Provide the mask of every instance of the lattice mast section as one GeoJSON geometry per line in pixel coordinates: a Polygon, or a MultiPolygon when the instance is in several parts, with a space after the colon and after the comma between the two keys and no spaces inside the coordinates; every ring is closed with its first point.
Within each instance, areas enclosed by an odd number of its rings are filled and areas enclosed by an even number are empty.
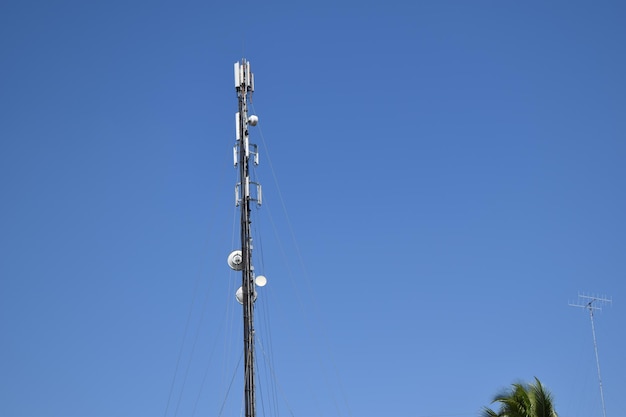
{"type": "Polygon", "coordinates": [[[236,115],[236,143],[234,149],[234,165],[239,169],[239,181],[235,189],[236,205],[240,207],[240,234],[241,242],[240,265],[242,276],[241,287],[236,297],[243,305],[244,372],[245,417],[256,417],[255,378],[254,302],[256,298],[254,268],[252,264],[252,246],[250,210],[251,202],[261,203],[261,190],[260,185],[250,181],[250,161],[258,165],[258,154],[256,145],[249,144],[249,136],[248,127],[256,125],[258,118],[254,116],[248,117],[248,103],[254,90],[254,77],[250,69],[250,64],[247,60],[243,59],[234,64],[235,86],[238,99],[238,111],[236,115]],[[251,184],[255,189],[255,196],[251,195],[251,184]]]}

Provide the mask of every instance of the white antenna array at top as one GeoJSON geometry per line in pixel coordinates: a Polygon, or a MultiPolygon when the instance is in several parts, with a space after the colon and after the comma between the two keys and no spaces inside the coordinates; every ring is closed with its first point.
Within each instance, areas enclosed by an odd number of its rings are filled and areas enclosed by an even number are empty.
{"type": "Polygon", "coordinates": [[[612,298],[606,297],[584,295],[579,293],[578,296],[578,301],[575,303],[569,303],[570,306],[588,309],[590,315],[594,348],[595,353],[598,377],[599,383],[603,417],[606,417],[606,411],[603,390],[598,351],[595,329],[594,318],[594,311],[601,310],[603,305],[612,305],[612,298]]]}
{"type": "Polygon", "coordinates": [[[569,303],[569,306],[585,308],[593,310],[602,310],[602,306],[612,304],[612,298],[605,296],[586,295],[578,293],[578,299],[576,303],[569,303]]]}

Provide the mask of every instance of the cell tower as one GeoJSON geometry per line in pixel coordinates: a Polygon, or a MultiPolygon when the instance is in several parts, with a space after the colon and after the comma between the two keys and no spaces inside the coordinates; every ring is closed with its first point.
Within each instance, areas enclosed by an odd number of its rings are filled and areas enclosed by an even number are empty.
{"type": "Polygon", "coordinates": [[[258,117],[254,115],[248,115],[248,103],[254,90],[254,76],[251,70],[249,61],[244,59],[234,64],[235,88],[238,99],[238,110],[235,114],[236,142],[233,149],[234,166],[239,169],[239,181],[235,187],[235,206],[240,207],[240,226],[241,248],[232,252],[228,258],[228,264],[234,271],[241,271],[242,277],[242,286],[236,291],[235,298],[243,307],[244,376],[244,391],[245,417],[256,417],[255,352],[254,304],[257,297],[256,287],[263,287],[268,281],[263,275],[255,276],[254,268],[252,264],[251,203],[256,202],[257,206],[261,206],[262,200],[261,185],[250,180],[250,164],[258,165],[259,161],[258,146],[249,142],[249,127],[258,125],[258,117]]]}
{"type": "Polygon", "coordinates": [[[578,294],[578,301],[575,303],[569,303],[570,306],[588,309],[590,316],[593,340],[596,361],[599,384],[603,416],[606,417],[605,400],[604,401],[603,388],[600,367],[597,342],[595,330],[594,317],[594,311],[602,309],[602,306],[612,304],[612,299],[605,296],[603,297],[578,294]]]}

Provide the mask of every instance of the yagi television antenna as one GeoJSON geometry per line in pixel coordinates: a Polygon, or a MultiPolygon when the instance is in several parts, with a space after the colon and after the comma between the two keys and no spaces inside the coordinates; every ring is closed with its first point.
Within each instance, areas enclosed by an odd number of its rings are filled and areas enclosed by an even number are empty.
{"type": "Polygon", "coordinates": [[[612,299],[605,296],[603,297],[578,294],[578,301],[575,303],[569,303],[570,306],[588,309],[590,316],[591,324],[594,348],[596,361],[599,384],[603,417],[606,417],[605,401],[604,400],[602,380],[601,376],[599,359],[597,342],[595,330],[594,317],[594,311],[601,310],[604,305],[612,305],[612,299]]]}

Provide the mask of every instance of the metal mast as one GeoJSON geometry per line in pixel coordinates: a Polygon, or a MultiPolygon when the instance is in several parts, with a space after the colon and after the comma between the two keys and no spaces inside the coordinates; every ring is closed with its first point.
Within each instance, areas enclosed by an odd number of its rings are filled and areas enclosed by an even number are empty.
{"type": "Polygon", "coordinates": [[[254,302],[256,298],[254,268],[252,264],[252,239],[250,231],[250,206],[252,201],[261,204],[261,190],[260,185],[250,181],[249,168],[252,154],[254,163],[258,165],[258,154],[256,145],[250,144],[248,127],[256,125],[258,119],[255,115],[248,117],[248,102],[254,90],[254,78],[248,61],[242,58],[241,62],[234,63],[235,87],[238,99],[238,111],[236,115],[236,142],[233,153],[235,167],[239,168],[239,181],[235,188],[236,200],[236,206],[240,206],[240,228],[241,250],[233,252],[229,258],[231,268],[242,271],[242,284],[236,295],[238,300],[243,306],[244,375],[245,417],[256,417],[255,398],[255,359],[254,302]],[[250,184],[256,185],[256,191],[253,197],[250,192],[250,184]]]}
{"type": "Polygon", "coordinates": [[[601,307],[593,304],[612,304],[612,299],[581,295],[579,293],[579,302],[575,304],[571,303],[568,305],[576,307],[584,308],[588,309],[590,316],[593,340],[596,361],[600,392],[603,417],[606,417],[605,400],[604,400],[602,379],[601,377],[600,366],[597,342],[595,330],[594,317],[594,310],[601,310],[601,307]]]}

